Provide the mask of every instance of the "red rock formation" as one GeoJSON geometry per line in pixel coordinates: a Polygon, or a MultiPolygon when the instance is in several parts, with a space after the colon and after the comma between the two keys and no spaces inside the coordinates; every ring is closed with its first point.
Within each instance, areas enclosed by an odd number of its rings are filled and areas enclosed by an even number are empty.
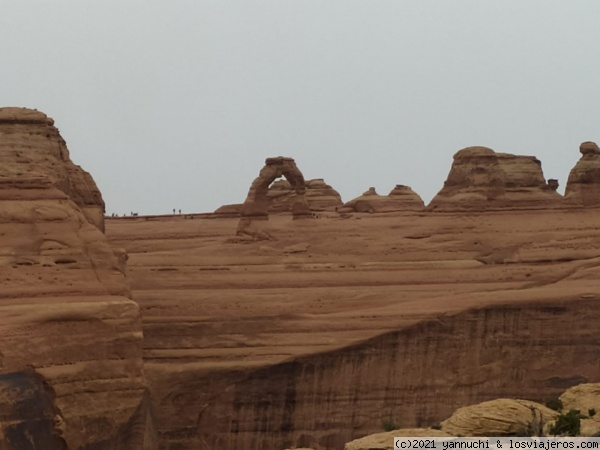
{"type": "Polygon", "coordinates": [[[562,198],[545,181],[539,160],[531,156],[522,156],[495,152],[487,147],[468,147],[456,153],[452,167],[444,186],[427,207],[434,210],[477,210],[515,208],[528,209],[560,207],[562,198]]]}
{"type": "Polygon", "coordinates": [[[581,158],[572,170],[569,175],[565,192],[565,199],[567,203],[584,207],[596,207],[600,205],[600,149],[595,142],[583,142],[580,146],[581,158]]]}
{"type": "MultiPolygon", "coordinates": [[[[41,185],[50,184],[63,192],[76,203],[87,219],[104,232],[104,211],[105,205],[99,190],[89,173],[72,163],[65,142],[54,125],[54,121],[41,112],[29,109],[8,107],[10,108],[0,108],[0,164],[4,166],[4,179],[1,183],[6,183],[9,178],[11,183],[17,183],[22,189],[34,189],[41,185]],[[27,174],[27,179],[22,174],[27,174]]],[[[23,191],[18,195],[23,196],[23,191]]]]}
{"type": "Polygon", "coordinates": [[[270,450],[303,446],[320,450],[343,447],[344,443],[381,430],[382,421],[390,419],[404,427],[431,426],[446,418],[459,407],[501,397],[524,398],[543,402],[577,383],[599,381],[600,315],[597,288],[600,271],[600,240],[594,238],[600,210],[549,210],[439,214],[405,213],[361,216],[357,220],[326,216],[319,220],[294,222],[281,215],[270,217],[274,241],[232,245],[228,241],[238,222],[234,219],[148,222],[106,221],[111,242],[129,250],[128,275],[144,318],[145,373],[150,381],[163,446],[193,450],[246,448],[270,450]],[[304,251],[291,253],[286,250],[300,245],[304,251]]]}
{"type": "Polygon", "coordinates": [[[398,184],[387,196],[382,196],[377,193],[374,187],[370,188],[360,196],[346,203],[340,208],[338,208],[338,212],[357,212],[378,213],[400,211],[420,211],[424,209],[424,204],[422,200],[410,187],[398,184]]]}
{"type": "Polygon", "coordinates": [[[283,157],[266,158],[265,165],[261,170],[258,177],[253,181],[248,194],[241,211],[243,217],[249,217],[254,219],[267,218],[269,205],[267,196],[269,187],[276,179],[284,176],[293,187],[297,197],[293,203],[291,208],[292,212],[295,216],[301,216],[310,215],[306,201],[304,196],[306,189],[304,178],[297,166],[292,158],[283,157]]]}
{"type": "MultiPolygon", "coordinates": [[[[338,192],[329,185],[325,183],[323,179],[312,179],[305,182],[306,189],[305,194],[306,201],[310,210],[315,212],[324,211],[335,211],[335,209],[343,204],[341,197],[338,192]]],[[[270,187],[267,193],[269,212],[290,212],[297,195],[289,181],[285,180],[281,180],[273,183],[270,187]]]]}
{"type": "MultiPolygon", "coordinates": [[[[341,206],[343,203],[339,194],[333,187],[325,183],[324,179],[313,179],[305,181],[305,197],[309,210],[314,212],[329,211],[335,211],[337,207],[341,206]]],[[[298,198],[294,188],[288,180],[277,180],[270,185],[266,194],[268,205],[268,213],[272,213],[291,212],[292,206],[298,198]]],[[[222,217],[240,217],[243,204],[229,204],[220,207],[214,211],[215,216],[222,217]]]]}
{"type": "Polygon", "coordinates": [[[306,190],[304,178],[293,158],[281,157],[266,158],[265,165],[261,170],[258,177],[253,182],[241,210],[241,215],[236,234],[240,236],[249,236],[255,240],[264,240],[270,238],[268,232],[258,229],[252,221],[268,219],[269,202],[267,197],[269,186],[278,178],[284,176],[294,188],[296,196],[291,205],[291,211],[294,219],[307,218],[312,217],[304,194],[306,190]]]}
{"type": "MultiPolygon", "coordinates": [[[[138,306],[131,298],[124,274],[124,267],[100,230],[102,201],[91,176],[70,162],[65,145],[51,121],[41,113],[24,109],[3,108],[0,115],[0,374],[10,378],[29,368],[34,371],[36,378],[53,392],[52,396],[36,396],[51,405],[40,405],[40,411],[57,411],[60,426],[53,431],[70,449],[156,448],[143,370],[141,318],[138,306]]],[[[33,419],[19,416],[19,410],[13,410],[11,422],[0,422],[1,433],[38,433],[28,428],[33,419]],[[10,427],[21,422],[17,430],[10,427]]]]}

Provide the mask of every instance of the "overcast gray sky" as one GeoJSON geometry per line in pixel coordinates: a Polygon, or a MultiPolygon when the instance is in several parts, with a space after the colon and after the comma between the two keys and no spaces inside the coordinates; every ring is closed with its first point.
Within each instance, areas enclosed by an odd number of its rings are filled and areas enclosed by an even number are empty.
{"type": "Polygon", "coordinates": [[[465,146],[482,145],[504,152],[535,155],[541,160],[546,178],[559,178],[562,192],[570,169],[579,158],[578,145],[585,140],[600,141],[600,2],[595,0],[407,1],[300,0],[80,1],[0,1],[0,96],[2,105],[39,108],[54,119],[69,147],[73,161],[92,173],[106,200],[108,212],[168,213],[174,208],[189,212],[211,211],[222,204],[241,202],[267,156],[292,155],[307,178],[325,178],[347,201],[374,185],[384,195],[397,183],[410,185],[428,202],[444,183],[454,153],[465,146]]]}

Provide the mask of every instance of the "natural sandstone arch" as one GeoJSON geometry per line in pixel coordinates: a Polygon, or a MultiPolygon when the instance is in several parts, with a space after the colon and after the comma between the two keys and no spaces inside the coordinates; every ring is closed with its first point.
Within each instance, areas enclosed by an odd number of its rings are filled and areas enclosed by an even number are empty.
{"type": "Polygon", "coordinates": [[[241,219],[238,227],[237,234],[247,234],[247,228],[252,220],[268,220],[268,200],[267,195],[268,189],[273,181],[283,176],[288,180],[297,195],[297,197],[292,206],[292,214],[295,219],[312,217],[304,195],[306,190],[304,177],[292,158],[279,156],[279,157],[266,158],[265,165],[261,170],[258,177],[253,182],[241,210],[241,219]]]}
{"type": "Polygon", "coordinates": [[[268,188],[274,180],[283,176],[288,180],[297,195],[297,198],[292,207],[292,213],[295,218],[302,218],[311,216],[304,194],[306,189],[303,175],[291,157],[279,157],[266,158],[265,165],[261,170],[258,177],[253,181],[246,199],[242,207],[241,217],[249,217],[255,219],[268,219],[268,201],[267,196],[268,188]]]}

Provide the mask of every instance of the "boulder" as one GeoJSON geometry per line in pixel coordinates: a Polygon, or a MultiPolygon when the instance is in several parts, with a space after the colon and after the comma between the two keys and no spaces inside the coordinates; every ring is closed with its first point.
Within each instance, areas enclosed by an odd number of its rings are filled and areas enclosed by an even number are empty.
{"type": "Polygon", "coordinates": [[[525,156],[502,153],[497,153],[487,147],[468,147],[456,153],[450,172],[444,186],[428,205],[428,210],[476,210],[499,209],[535,209],[561,206],[562,197],[554,190],[555,183],[549,184],[545,181],[540,161],[532,156],[525,156]]]}
{"type": "Polygon", "coordinates": [[[428,428],[408,428],[406,429],[401,429],[369,435],[365,437],[351,441],[345,445],[344,450],[393,450],[394,446],[393,437],[451,437],[451,435],[439,430],[428,428]]]}
{"type": "Polygon", "coordinates": [[[535,402],[525,400],[505,399],[497,399],[459,408],[450,417],[441,423],[441,430],[455,436],[525,436],[540,435],[546,423],[553,420],[558,416],[557,412],[535,402]]]}
{"type": "Polygon", "coordinates": [[[568,179],[565,191],[565,201],[569,204],[582,207],[595,207],[600,205],[600,149],[596,143],[587,141],[580,145],[580,152],[582,156],[570,173],[568,179]]]}
{"type": "Polygon", "coordinates": [[[582,416],[581,425],[581,436],[597,436],[600,432],[600,383],[585,383],[569,388],[559,397],[563,405],[562,412],[564,413],[573,410],[578,410],[582,416]]]}

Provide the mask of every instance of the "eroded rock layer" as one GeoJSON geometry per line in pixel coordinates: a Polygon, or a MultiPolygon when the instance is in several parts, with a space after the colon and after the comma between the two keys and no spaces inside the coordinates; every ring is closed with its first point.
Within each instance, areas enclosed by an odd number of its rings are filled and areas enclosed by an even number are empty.
{"type": "MultiPolygon", "coordinates": [[[[91,175],[71,161],[66,143],[54,125],[54,121],[41,112],[24,108],[5,107],[0,109],[0,189],[15,187],[19,188],[19,199],[27,195],[27,190],[40,188],[44,189],[46,184],[52,185],[67,195],[79,208],[87,219],[104,232],[104,201],[91,175]]],[[[36,197],[39,192],[33,192],[31,196],[36,197]]]]}
{"type": "Polygon", "coordinates": [[[19,109],[3,109],[0,115],[0,279],[0,373],[10,382],[27,368],[36,375],[22,380],[31,380],[33,398],[48,399],[48,409],[39,404],[41,417],[21,416],[26,410],[11,410],[11,421],[0,421],[0,428],[4,434],[15,433],[14,423],[24,424],[16,432],[27,433],[27,424],[40,419],[46,434],[49,415],[54,411],[57,418],[53,432],[69,450],[82,449],[106,450],[115,448],[156,449],[143,369],[141,316],[138,306],[131,298],[124,274],[124,263],[110,246],[89,208],[101,208],[101,199],[90,176],[70,162],[64,143],[48,118],[41,113],[19,109]],[[51,396],[35,391],[40,383],[52,392],[51,396]]]}
{"type": "MultiPolygon", "coordinates": [[[[314,212],[327,211],[334,211],[343,204],[341,197],[336,190],[322,179],[305,180],[305,185],[306,189],[304,194],[309,210],[314,212]]],[[[270,185],[266,194],[268,205],[268,213],[291,212],[293,205],[297,199],[296,191],[289,181],[284,179],[275,181],[270,185]]],[[[214,212],[216,216],[225,217],[240,217],[243,204],[231,204],[221,206],[214,212]]]]}
{"type": "Polygon", "coordinates": [[[555,186],[546,183],[539,160],[532,156],[522,156],[495,152],[487,147],[468,147],[456,153],[450,172],[444,186],[428,205],[428,209],[441,210],[477,210],[500,209],[530,209],[560,207],[562,198],[555,190],[555,186]]]}
{"type": "MultiPolygon", "coordinates": [[[[322,179],[314,179],[305,181],[306,190],[304,195],[310,211],[335,211],[335,209],[343,204],[339,193],[322,179]]],[[[273,183],[267,192],[267,196],[269,204],[269,212],[286,212],[291,211],[297,195],[289,181],[285,180],[280,180],[273,183]]]]}
{"type": "Polygon", "coordinates": [[[274,240],[237,245],[229,240],[237,225],[236,219],[142,221],[108,220],[107,228],[111,241],[129,252],[128,275],[143,314],[145,370],[151,387],[163,446],[184,449],[237,449],[278,450],[303,446],[320,450],[343,447],[346,442],[380,431],[384,420],[406,427],[429,427],[449,417],[459,407],[497,398],[524,398],[542,402],[581,382],[600,382],[600,305],[597,288],[600,271],[600,211],[570,209],[557,217],[557,210],[509,211],[433,214],[405,213],[348,217],[328,216],[316,221],[295,221],[284,215],[270,217],[274,240]]]}
{"type": "Polygon", "coordinates": [[[375,188],[371,187],[360,196],[351,200],[338,209],[339,212],[356,212],[379,213],[401,211],[420,211],[424,209],[424,204],[422,200],[410,187],[402,185],[396,185],[387,196],[378,195],[375,188]]]}

